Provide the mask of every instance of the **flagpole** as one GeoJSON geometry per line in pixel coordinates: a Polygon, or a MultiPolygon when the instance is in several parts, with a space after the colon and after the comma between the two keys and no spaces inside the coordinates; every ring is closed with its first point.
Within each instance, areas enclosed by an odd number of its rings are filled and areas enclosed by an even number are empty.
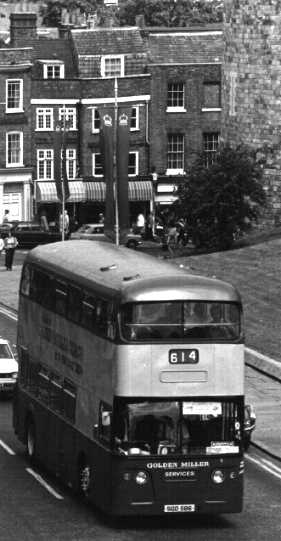
{"type": "Polygon", "coordinates": [[[118,200],[118,196],[117,181],[118,183],[117,174],[117,134],[118,112],[118,103],[117,99],[118,95],[118,84],[117,77],[115,77],[114,82],[114,142],[113,146],[114,148],[114,166],[113,170],[114,174],[114,178],[115,204],[115,237],[116,245],[119,246],[119,215],[118,200]]]}

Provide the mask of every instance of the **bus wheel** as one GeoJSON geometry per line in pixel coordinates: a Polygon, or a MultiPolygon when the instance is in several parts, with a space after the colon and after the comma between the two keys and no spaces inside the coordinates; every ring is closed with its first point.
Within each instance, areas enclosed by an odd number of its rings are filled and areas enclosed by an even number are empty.
{"type": "Polygon", "coordinates": [[[86,498],[90,495],[89,494],[91,487],[91,469],[86,459],[84,459],[84,461],[80,463],[78,470],[78,474],[79,476],[78,480],[79,486],[79,493],[82,497],[86,498]]]}
{"type": "Polygon", "coordinates": [[[36,437],[35,426],[33,420],[29,420],[27,425],[26,440],[26,447],[28,458],[32,461],[34,461],[35,457],[36,443],[36,437]]]}

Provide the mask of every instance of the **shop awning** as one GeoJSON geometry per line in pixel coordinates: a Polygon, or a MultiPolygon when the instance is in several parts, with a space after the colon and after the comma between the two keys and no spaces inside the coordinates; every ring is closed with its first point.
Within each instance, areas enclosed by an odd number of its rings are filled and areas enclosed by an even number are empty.
{"type": "MultiPolygon", "coordinates": [[[[36,186],[36,198],[37,202],[54,203],[61,203],[57,196],[56,186],[55,182],[51,182],[37,181],[36,186]]],[[[67,200],[67,202],[81,202],[86,200],[86,192],[84,183],[81,181],[70,181],[69,184],[70,197],[67,200]]]]}
{"type": "Polygon", "coordinates": [[[106,187],[105,182],[91,182],[86,181],[84,184],[85,186],[86,196],[86,200],[89,201],[104,201],[105,199],[106,187]]]}
{"type": "Polygon", "coordinates": [[[152,182],[150,181],[129,181],[129,200],[132,201],[148,201],[152,199],[153,195],[153,189],[152,182]]]}
{"type": "MultiPolygon", "coordinates": [[[[67,202],[103,201],[105,201],[106,191],[106,186],[105,182],[99,181],[69,181],[70,196],[67,202]]],[[[130,202],[131,201],[148,201],[152,199],[153,195],[152,181],[129,181],[128,192],[130,202]]],[[[60,202],[57,196],[56,186],[55,182],[36,181],[36,198],[37,202],[54,203],[58,203],[60,202]]]]}

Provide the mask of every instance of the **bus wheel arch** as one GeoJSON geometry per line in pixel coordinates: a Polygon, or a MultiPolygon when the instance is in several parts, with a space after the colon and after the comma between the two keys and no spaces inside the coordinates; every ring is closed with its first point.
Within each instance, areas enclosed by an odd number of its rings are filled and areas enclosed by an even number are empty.
{"type": "Polygon", "coordinates": [[[79,455],[77,463],[77,476],[78,494],[84,498],[88,498],[92,487],[92,483],[93,479],[92,474],[92,469],[85,453],[84,452],[79,455]]]}

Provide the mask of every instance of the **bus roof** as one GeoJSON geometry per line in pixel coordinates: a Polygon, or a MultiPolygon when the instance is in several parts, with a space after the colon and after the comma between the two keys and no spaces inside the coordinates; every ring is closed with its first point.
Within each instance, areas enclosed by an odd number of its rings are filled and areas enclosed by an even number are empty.
{"type": "Polygon", "coordinates": [[[122,246],[118,247],[111,243],[87,240],[68,240],[68,241],[39,246],[30,251],[26,258],[26,262],[35,263],[45,270],[59,275],[83,287],[99,290],[101,294],[120,297],[121,302],[139,302],[163,300],[197,300],[235,302],[241,301],[238,291],[231,285],[223,281],[192,274],[181,268],[169,262],[165,262],[154,257],[122,246]]]}

